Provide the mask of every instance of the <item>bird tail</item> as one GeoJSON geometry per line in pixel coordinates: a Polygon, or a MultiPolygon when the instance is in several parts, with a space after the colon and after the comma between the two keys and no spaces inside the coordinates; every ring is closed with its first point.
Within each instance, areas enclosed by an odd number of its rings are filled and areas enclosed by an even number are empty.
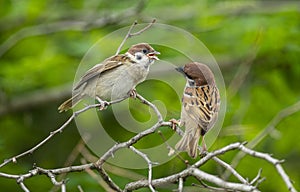
{"type": "Polygon", "coordinates": [[[83,97],[82,94],[79,93],[75,95],[71,98],[62,103],[58,108],[58,109],[60,113],[64,111],[66,111],[70,109],[76,105],[83,97]]]}
{"type": "Polygon", "coordinates": [[[184,151],[188,152],[188,155],[193,158],[196,158],[197,154],[198,146],[198,144],[201,134],[200,135],[201,130],[199,127],[195,129],[193,128],[186,130],[183,136],[179,142],[175,145],[175,149],[179,151],[184,151]]]}

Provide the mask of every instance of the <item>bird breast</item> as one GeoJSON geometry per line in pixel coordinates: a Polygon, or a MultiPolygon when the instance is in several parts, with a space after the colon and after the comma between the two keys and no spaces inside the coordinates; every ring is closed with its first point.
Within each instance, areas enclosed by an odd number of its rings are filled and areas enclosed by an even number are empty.
{"type": "Polygon", "coordinates": [[[114,69],[101,74],[97,77],[90,80],[90,81],[84,89],[87,94],[91,97],[95,98],[97,96],[104,100],[113,100],[117,99],[122,98],[128,95],[128,92],[145,79],[149,71],[150,70],[136,64],[128,65],[124,64],[114,69]]]}

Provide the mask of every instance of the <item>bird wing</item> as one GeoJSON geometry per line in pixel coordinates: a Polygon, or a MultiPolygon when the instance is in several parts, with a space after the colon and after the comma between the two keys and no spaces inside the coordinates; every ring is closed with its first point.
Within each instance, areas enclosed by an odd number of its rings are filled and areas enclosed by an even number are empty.
{"type": "Polygon", "coordinates": [[[185,90],[183,100],[183,107],[186,112],[191,119],[197,122],[199,126],[203,129],[201,132],[202,136],[203,135],[213,126],[216,120],[216,116],[219,110],[219,93],[217,87],[213,86],[205,85],[204,86],[193,88],[195,87],[186,87],[185,90]]]}
{"type": "Polygon", "coordinates": [[[74,90],[78,89],[79,88],[88,81],[101,74],[105,72],[113,69],[119,67],[119,66],[124,64],[124,61],[128,61],[126,60],[128,59],[126,55],[118,55],[107,59],[103,62],[99,64],[96,65],[85,73],[81,78],[74,88],[74,90]]]}

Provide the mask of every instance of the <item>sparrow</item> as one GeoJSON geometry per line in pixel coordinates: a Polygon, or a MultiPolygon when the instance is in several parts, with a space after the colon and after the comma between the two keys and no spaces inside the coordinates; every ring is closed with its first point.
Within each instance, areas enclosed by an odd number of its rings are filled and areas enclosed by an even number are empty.
{"type": "Polygon", "coordinates": [[[160,58],[157,57],[160,53],[156,51],[147,43],[139,43],[131,46],[125,54],[120,54],[112,56],[106,59],[101,63],[94,66],[83,75],[79,81],[73,88],[73,97],[61,104],[58,108],[59,112],[67,111],[72,108],[84,98],[87,96],[97,99],[101,105],[100,109],[104,109],[108,100],[114,100],[136,95],[135,90],[136,85],[144,81],[148,74],[150,65],[160,58]]]}
{"type": "Polygon", "coordinates": [[[180,121],[178,122],[179,126],[185,126],[185,132],[183,136],[179,142],[175,145],[175,149],[179,151],[186,151],[190,157],[195,158],[197,155],[198,143],[201,136],[202,136],[202,150],[206,152],[206,145],[204,139],[205,134],[213,127],[217,119],[220,106],[220,98],[219,91],[216,85],[214,76],[212,72],[206,65],[196,62],[192,62],[187,64],[183,67],[176,68],[176,70],[183,74],[186,79],[186,84],[183,95],[182,100],[182,105],[180,121]]]}

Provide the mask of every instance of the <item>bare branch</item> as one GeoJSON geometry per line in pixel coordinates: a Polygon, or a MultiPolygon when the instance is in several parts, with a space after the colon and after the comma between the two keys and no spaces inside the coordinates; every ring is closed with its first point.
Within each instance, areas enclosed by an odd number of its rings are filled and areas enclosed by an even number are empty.
{"type": "Polygon", "coordinates": [[[62,132],[65,127],[74,119],[75,115],[75,112],[61,127],[56,130],[52,132],[51,131],[48,137],[47,137],[39,143],[30,149],[24,152],[9,159],[5,160],[4,161],[0,166],[0,168],[11,162],[12,162],[16,163],[18,158],[20,158],[26,155],[31,154],[40,147],[44,144],[55,135],[58,133],[62,132]]]}
{"type": "Polygon", "coordinates": [[[63,181],[63,184],[61,186],[61,192],[66,192],[66,185],[63,181]]]}
{"type": "Polygon", "coordinates": [[[187,164],[185,159],[181,157],[179,153],[168,144],[167,140],[161,131],[158,131],[158,135],[159,134],[166,145],[168,150],[169,150],[168,156],[172,156],[175,152],[176,156],[177,157],[184,163],[187,164]]]}
{"type": "Polygon", "coordinates": [[[116,144],[105,153],[102,156],[94,165],[101,175],[104,180],[107,181],[110,186],[114,189],[119,191],[120,190],[116,185],[110,178],[103,168],[102,167],[108,158],[113,157],[113,154],[118,150],[122,148],[128,147],[132,145],[138,141],[142,138],[150,134],[155,132],[159,127],[168,125],[169,127],[169,122],[163,122],[162,116],[160,112],[158,110],[153,104],[142,97],[141,95],[137,94],[137,97],[142,103],[147,105],[153,109],[157,116],[158,120],[158,122],[150,128],[144,131],[139,133],[135,136],[133,137],[129,140],[125,142],[116,144]]]}
{"type": "Polygon", "coordinates": [[[139,35],[149,29],[156,21],[156,19],[153,19],[151,23],[150,23],[144,28],[137,32],[130,34],[129,38],[130,37],[131,37],[139,35]]]}
{"type": "MultiPolygon", "coordinates": [[[[65,163],[64,162],[64,167],[66,167],[71,166],[76,159],[84,148],[85,148],[85,143],[83,139],[81,138],[68,157],[65,163]]],[[[60,174],[58,178],[59,180],[63,180],[65,177],[67,173],[63,173],[65,174],[60,174]]],[[[52,189],[49,191],[57,191],[58,189],[58,188],[55,184],[52,189]]],[[[87,136],[83,136],[85,139],[85,141],[89,139],[87,136]]]]}
{"type": "MultiPolygon", "coordinates": [[[[255,138],[246,145],[248,148],[252,149],[260,143],[264,138],[270,134],[275,130],[277,125],[284,119],[287,117],[292,115],[300,111],[300,101],[299,101],[294,104],[284,109],[277,113],[277,114],[262,131],[258,134],[257,134],[255,138]]],[[[239,152],[233,159],[231,165],[234,168],[238,165],[241,160],[245,155],[245,153],[241,152],[239,152]]],[[[227,178],[232,174],[227,170],[226,170],[223,175],[223,178],[227,178]]]]}
{"type": "Polygon", "coordinates": [[[129,29],[128,32],[123,40],[119,46],[115,55],[118,55],[120,53],[121,49],[126,41],[130,36],[131,31],[133,30],[134,26],[138,24],[137,21],[134,21],[134,22],[129,29]]]}
{"type": "Polygon", "coordinates": [[[239,173],[228,164],[217,157],[212,157],[212,159],[225,168],[229,171],[240,181],[244,184],[249,184],[247,180],[242,177],[239,173]]]}
{"type": "MultiPolygon", "coordinates": [[[[226,189],[230,189],[246,191],[257,191],[254,186],[249,185],[248,183],[246,184],[238,184],[224,181],[221,179],[215,176],[203,172],[195,174],[195,170],[200,166],[204,164],[209,160],[218,155],[224,154],[225,153],[229,151],[239,149],[243,144],[239,143],[235,143],[224,147],[220,149],[206,154],[207,155],[188,168],[179,173],[162,178],[153,180],[152,179],[152,183],[153,187],[160,186],[164,184],[170,183],[177,182],[179,178],[185,178],[189,176],[193,176],[199,179],[205,180],[215,184],[221,187],[225,187],[226,189]]],[[[147,184],[145,180],[138,180],[140,181],[133,182],[126,185],[124,191],[130,191],[134,189],[138,189],[144,187],[148,187],[148,182],[147,184]]]]}
{"type": "Polygon", "coordinates": [[[100,168],[108,158],[112,157],[115,152],[120,149],[128,147],[132,145],[138,141],[143,137],[145,137],[145,136],[155,132],[159,127],[164,126],[170,126],[171,123],[169,122],[164,122],[161,114],[155,106],[155,105],[148,101],[144,98],[141,95],[137,94],[137,98],[143,103],[151,107],[156,114],[158,119],[158,122],[150,128],[136,135],[129,140],[128,141],[116,144],[105,153],[95,164],[95,166],[100,168]]]}
{"type": "MultiPolygon", "coordinates": [[[[199,180],[205,180],[210,182],[227,189],[231,189],[243,191],[252,191],[256,192],[260,191],[258,190],[254,187],[249,185],[227,182],[215,176],[202,171],[196,168],[192,167],[191,167],[184,170],[179,173],[165,177],[157,179],[152,180],[152,185],[155,187],[161,186],[166,184],[171,183],[177,182],[180,178],[185,178],[189,176],[193,176],[199,180]]],[[[148,182],[144,180],[140,180],[140,181],[133,182],[126,185],[124,191],[130,191],[142,188],[148,186],[148,182]]]]}
{"type": "Polygon", "coordinates": [[[81,186],[79,184],[77,187],[79,191],[80,192],[84,192],[81,186]]]}
{"type": "MultiPolygon", "coordinates": [[[[295,192],[296,191],[287,175],[284,171],[281,165],[282,161],[276,159],[272,157],[268,154],[255,151],[245,147],[242,143],[235,143],[224,147],[220,149],[206,154],[206,156],[201,159],[191,166],[184,170],[178,173],[162,178],[150,180],[152,173],[149,172],[148,180],[142,179],[134,182],[128,183],[125,187],[124,191],[136,190],[140,188],[147,187],[158,187],[165,184],[170,183],[178,182],[181,177],[183,179],[187,177],[192,176],[202,181],[203,180],[214,184],[225,189],[231,190],[248,191],[259,191],[255,188],[264,179],[258,180],[257,178],[261,176],[257,176],[250,184],[245,182],[245,180],[239,179],[246,183],[234,183],[223,180],[218,177],[204,172],[198,169],[198,167],[206,163],[209,159],[213,159],[215,156],[223,154],[229,151],[239,149],[244,152],[254,157],[261,158],[273,164],[291,192],[295,192]],[[257,183],[254,187],[253,185],[257,179],[257,183]],[[148,182],[151,180],[151,184],[148,182]]],[[[0,173],[2,177],[17,179],[19,182],[39,174],[43,174],[47,175],[51,177],[58,174],[81,171],[89,169],[95,169],[99,171],[102,177],[111,188],[117,191],[122,191],[110,178],[103,168],[98,166],[97,164],[90,163],[77,166],[73,166],[62,168],[54,169],[50,169],[36,168],[30,171],[26,174],[20,175],[15,175],[0,173]]],[[[139,151],[132,147],[129,148],[136,152],[143,157],[144,157],[149,165],[151,161],[142,153],[139,153],[139,151]]],[[[55,184],[62,184],[61,182],[51,181],[55,184]]],[[[128,141],[123,143],[127,145],[129,141],[133,140],[131,139],[128,141]]],[[[141,135],[137,134],[135,137],[141,135]]]]}
{"type": "Polygon", "coordinates": [[[148,166],[148,185],[151,191],[154,192],[155,192],[155,190],[152,185],[151,183],[152,181],[152,166],[153,162],[151,162],[147,155],[138,150],[132,146],[128,147],[134,152],[140,156],[147,162],[148,166]]]}
{"type": "Polygon", "coordinates": [[[214,191],[214,192],[218,191],[227,192],[228,190],[221,188],[213,187],[208,185],[202,181],[200,179],[200,181],[198,180],[200,184],[193,183],[190,185],[195,186],[201,188],[208,189],[208,191],[214,191]]]}
{"type": "Polygon", "coordinates": [[[115,191],[120,192],[122,191],[117,184],[113,181],[102,167],[97,167],[97,169],[99,173],[103,179],[109,186],[109,187],[115,191]]]}
{"type": "Polygon", "coordinates": [[[289,191],[294,192],[296,192],[296,190],[291,182],[290,178],[288,176],[285,172],[282,166],[281,167],[281,163],[285,162],[283,160],[279,160],[274,158],[270,155],[266,153],[263,153],[252,150],[241,145],[239,148],[244,152],[249,155],[263,159],[269,162],[274,165],[277,171],[285,183],[289,191]]]}
{"type": "MultiPolygon", "coordinates": [[[[40,147],[57,134],[62,132],[67,125],[77,116],[82,113],[92,108],[96,108],[101,106],[101,104],[95,104],[87,106],[86,107],[75,112],[72,115],[63,125],[54,131],[52,132],[50,132],[49,136],[30,149],[20,154],[10,158],[11,159],[4,160],[4,161],[0,166],[0,168],[11,162],[17,163],[17,159],[18,159],[26,155],[31,154],[40,147]]],[[[108,105],[118,103],[124,100],[129,97],[125,97],[127,98],[123,98],[108,102],[108,105]]]]}
{"type": "Polygon", "coordinates": [[[262,169],[259,169],[259,171],[257,175],[250,183],[251,184],[253,184],[257,182],[261,177],[262,169]]]}
{"type": "Polygon", "coordinates": [[[26,192],[30,192],[30,191],[25,185],[23,182],[19,182],[20,187],[21,185],[22,190],[26,192]]]}
{"type": "MultiPolygon", "coordinates": [[[[109,172],[119,176],[128,178],[129,179],[136,180],[140,179],[144,179],[147,178],[143,175],[137,173],[120,167],[114,166],[110,164],[104,164],[103,166],[105,170],[108,170],[109,172]]],[[[89,162],[96,162],[98,159],[99,158],[91,154],[88,150],[89,149],[84,148],[81,152],[82,156],[89,162]]]]}
{"type": "MultiPolygon", "coordinates": [[[[92,178],[96,180],[103,189],[107,192],[113,192],[115,191],[111,189],[107,183],[103,180],[101,176],[96,174],[95,172],[90,169],[85,169],[85,170],[92,178]]],[[[84,164],[86,164],[86,160],[85,159],[81,159],[81,163],[84,164]]]]}
{"type": "Polygon", "coordinates": [[[115,55],[118,55],[120,52],[127,39],[132,37],[135,36],[139,35],[151,27],[156,21],[156,19],[153,19],[151,23],[150,23],[145,27],[139,31],[134,33],[131,33],[134,27],[138,24],[137,21],[133,21],[135,22],[133,23],[128,31],[128,32],[118,48],[115,55]]]}
{"type": "MultiPolygon", "coordinates": [[[[24,191],[30,191],[23,182],[27,179],[42,174],[48,177],[54,186],[60,187],[62,192],[66,192],[66,181],[57,177],[68,173],[85,171],[98,181],[101,186],[107,191],[131,191],[146,187],[154,192],[156,187],[172,183],[178,183],[178,192],[183,191],[184,179],[188,177],[193,177],[206,187],[210,189],[241,191],[258,191],[257,186],[265,179],[261,177],[261,169],[257,175],[250,183],[244,178],[231,166],[217,157],[232,150],[239,150],[254,157],[262,159],[269,162],[274,166],[286,185],[288,189],[292,192],[296,191],[289,178],[281,165],[283,161],[273,158],[268,154],[255,151],[251,149],[268,134],[275,129],[275,127],[283,118],[300,110],[300,102],[289,108],[279,113],[270,123],[261,135],[247,145],[250,147],[245,147],[243,143],[234,143],[217,150],[210,152],[206,152],[204,157],[200,159],[194,164],[179,172],[162,178],[153,179],[153,171],[152,167],[154,163],[149,159],[148,155],[132,146],[143,138],[154,133],[162,126],[171,126],[172,122],[165,122],[162,115],[156,106],[142,96],[137,94],[136,98],[153,110],[157,117],[157,122],[151,127],[137,134],[125,142],[115,144],[100,157],[95,160],[91,155],[86,153],[86,149],[83,142],[74,149],[65,166],[61,168],[51,169],[45,169],[40,167],[36,167],[24,174],[10,174],[0,172],[0,177],[11,179],[15,179],[24,191]],[[114,182],[106,170],[108,165],[105,163],[109,158],[113,157],[116,152],[123,148],[128,148],[145,160],[148,166],[148,175],[147,179],[139,177],[137,181],[128,183],[123,190],[115,181],[114,182]],[[199,168],[211,159],[215,161],[226,169],[229,173],[234,175],[240,182],[231,182],[214,175],[205,172],[199,169],[199,168]],[[94,163],[87,163],[83,159],[80,166],[70,166],[81,152],[86,159],[94,163]],[[205,181],[219,187],[211,187],[205,184],[205,181]],[[93,170],[97,170],[100,176],[96,174],[93,170]]],[[[41,25],[19,31],[0,46],[0,57],[8,50],[20,40],[30,36],[47,34],[67,30],[78,30],[89,29],[96,26],[105,25],[105,23],[114,21],[112,16],[111,21],[96,20],[92,25],[88,25],[83,21],[67,23],[54,23],[55,29],[45,31],[50,25],[41,25]],[[63,24],[67,26],[59,26],[63,24]],[[18,35],[19,32],[23,34],[18,35]]],[[[62,132],[66,126],[80,114],[90,109],[100,107],[102,104],[93,104],[74,112],[70,118],[60,127],[49,134],[50,135],[30,149],[3,162],[0,166],[0,168],[11,162],[16,163],[19,158],[32,153],[38,149],[47,142],[55,135],[62,132]]],[[[256,55],[258,41],[257,39],[254,53],[249,60],[242,65],[239,71],[244,71],[244,74],[238,74],[232,82],[229,88],[234,95],[248,73],[252,62],[256,55]]],[[[119,54],[127,39],[131,37],[139,35],[149,29],[156,21],[155,19],[142,29],[136,32],[132,32],[137,23],[133,23],[117,50],[116,55],[119,54]]],[[[108,105],[118,103],[128,98],[128,97],[108,102],[108,105]]],[[[172,149],[160,131],[159,133],[169,149],[172,149]]],[[[178,126],[175,131],[180,135],[184,134],[178,126]]],[[[78,186],[79,191],[83,191],[79,184],[78,186]]],[[[185,164],[187,162],[178,155],[185,164]]]]}
{"type": "Polygon", "coordinates": [[[183,178],[179,178],[178,191],[179,192],[183,192],[183,178]]]}

